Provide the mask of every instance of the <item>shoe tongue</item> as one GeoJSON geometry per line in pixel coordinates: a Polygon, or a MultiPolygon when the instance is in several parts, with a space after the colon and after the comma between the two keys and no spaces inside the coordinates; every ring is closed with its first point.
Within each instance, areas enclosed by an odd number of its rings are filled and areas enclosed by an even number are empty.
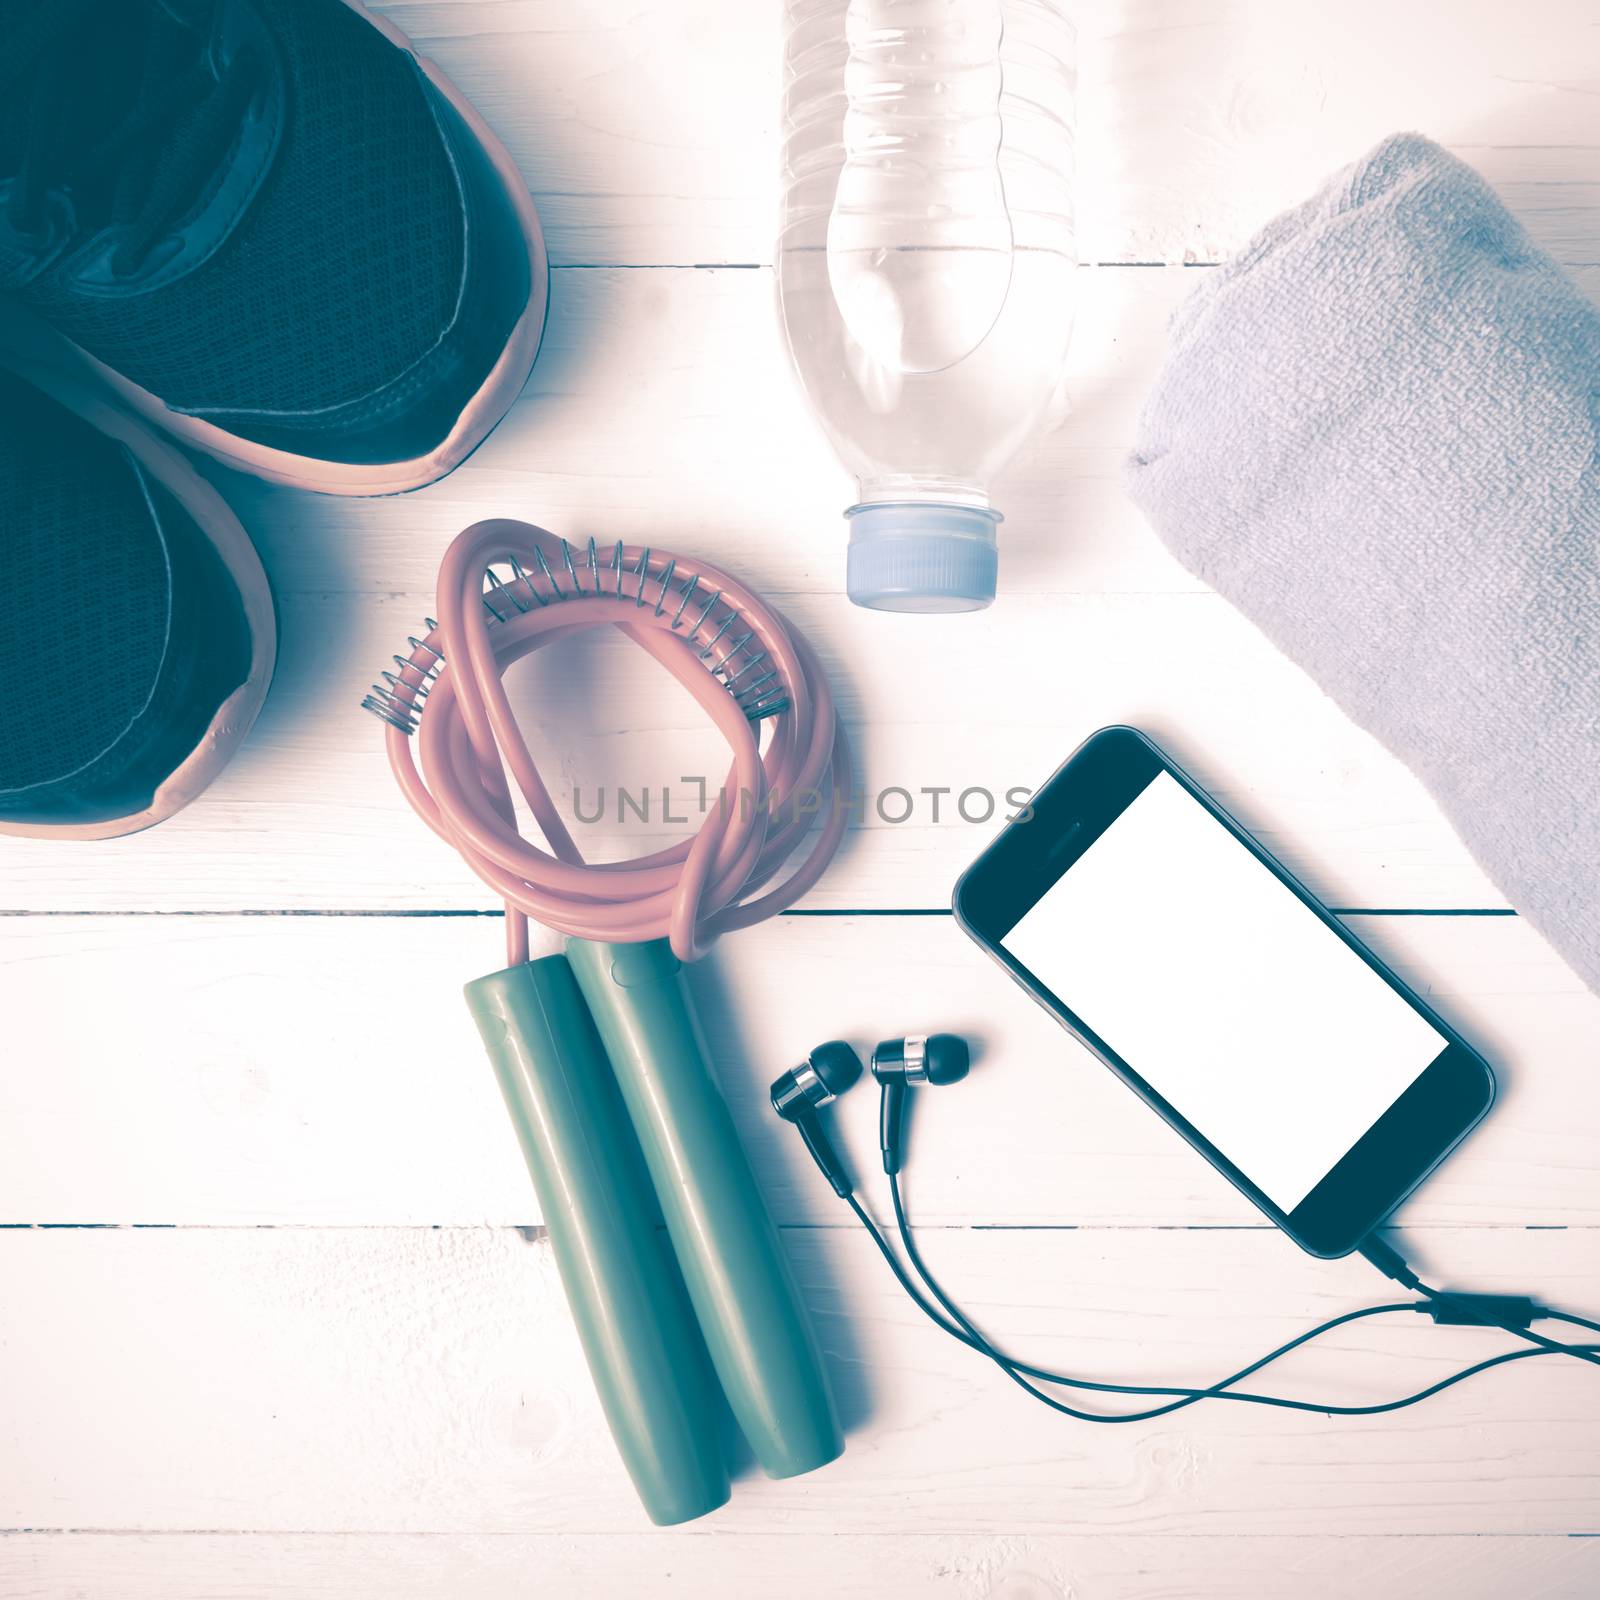
{"type": "Polygon", "coordinates": [[[0,0],[0,80],[10,84],[0,99],[0,180],[17,172],[34,139],[43,143],[42,168],[50,182],[68,180],[80,222],[107,220],[118,180],[115,164],[87,180],[72,172],[72,155],[97,146],[139,107],[146,95],[158,95],[176,67],[194,60],[206,41],[202,26],[215,9],[215,0],[122,0],[95,8],[91,23],[46,48],[37,61],[23,62],[19,80],[11,71],[16,52],[28,49],[26,22],[39,0],[0,0]],[[39,93],[49,97],[40,123],[34,102],[39,93]]]}
{"type": "MultiPolygon", "coordinates": [[[[0,0],[0,78],[7,90],[0,98],[0,172],[7,176],[16,171],[35,121],[34,100],[48,95],[43,118],[56,131],[54,138],[69,136],[77,146],[92,143],[99,134],[127,114],[137,95],[151,23],[149,11],[139,0],[108,8],[95,25],[91,48],[82,44],[68,57],[69,41],[57,42],[37,55],[29,45],[29,21],[35,9],[30,0],[0,0]]],[[[41,130],[39,137],[54,141],[41,130]]]]}

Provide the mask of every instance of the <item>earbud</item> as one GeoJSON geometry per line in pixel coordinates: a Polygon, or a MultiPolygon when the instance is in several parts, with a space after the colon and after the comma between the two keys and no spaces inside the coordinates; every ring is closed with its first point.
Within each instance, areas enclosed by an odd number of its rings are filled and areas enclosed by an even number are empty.
{"type": "Polygon", "coordinates": [[[854,1191],[850,1178],[823,1130],[816,1111],[853,1085],[864,1071],[859,1057],[851,1045],[834,1039],[815,1048],[801,1065],[780,1075],[771,1085],[771,1103],[776,1114],[797,1127],[813,1159],[840,1197],[847,1197],[854,1191]]]}
{"type": "Polygon", "coordinates": [[[970,1065],[970,1050],[964,1039],[947,1033],[882,1041],[872,1052],[871,1071],[882,1087],[880,1114],[880,1143],[885,1173],[898,1174],[902,1159],[902,1132],[906,1085],[917,1083],[940,1085],[957,1082],[966,1076],[970,1065]]]}
{"type": "MultiPolygon", "coordinates": [[[[836,1040],[819,1045],[801,1065],[780,1075],[770,1087],[773,1111],[797,1127],[813,1159],[840,1197],[852,1195],[853,1186],[844,1165],[823,1130],[816,1112],[858,1081],[863,1069],[858,1055],[848,1043],[836,1040]]],[[[893,1175],[901,1169],[905,1093],[907,1084],[950,1084],[965,1078],[970,1066],[970,1050],[965,1040],[949,1033],[882,1041],[873,1051],[870,1070],[881,1086],[880,1139],[884,1171],[893,1175]]]]}

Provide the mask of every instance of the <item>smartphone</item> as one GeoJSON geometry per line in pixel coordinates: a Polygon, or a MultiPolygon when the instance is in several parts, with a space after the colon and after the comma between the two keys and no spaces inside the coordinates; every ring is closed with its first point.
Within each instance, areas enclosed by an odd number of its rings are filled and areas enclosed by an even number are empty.
{"type": "Polygon", "coordinates": [[[952,904],[958,921],[1014,978],[1303,1248],[1320,1257],[1343,1256],[1363,1241],[1487,1112],[1495,1094],[1494,1076],[1484,1060],[1145,736],[1130,727],[1110,727],[1091,735],[959,879],[952,904]]]}

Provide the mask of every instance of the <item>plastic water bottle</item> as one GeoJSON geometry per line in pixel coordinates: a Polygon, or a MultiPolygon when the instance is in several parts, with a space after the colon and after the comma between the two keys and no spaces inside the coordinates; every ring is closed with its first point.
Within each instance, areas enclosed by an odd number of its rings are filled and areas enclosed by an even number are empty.
{"type": "Polygon", "coordinates": [[[860,502],[849,509],[848,593],[854,602],[888,611],[946,612],[979,609],[995,597],[998,511],[990,505],[989,482],[1031,435],[1058,412],[1075,299],[1075,251],[1071,205],[1075,40],[1063,0],[787,0],[782,218],[776,256],[779,306],[791,356],[808,397],[841,458],[860,480],[860,502]]]}

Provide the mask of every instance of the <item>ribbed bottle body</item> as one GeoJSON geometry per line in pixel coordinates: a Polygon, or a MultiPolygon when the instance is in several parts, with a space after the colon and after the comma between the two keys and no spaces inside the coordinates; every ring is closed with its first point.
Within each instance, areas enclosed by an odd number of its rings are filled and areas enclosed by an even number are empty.
{"type": "Polygon", "coordinates": [[[791,0],[787,7],[783,121],[783,211],[776,255],[780,314],[796,371],[823,428],[860,485],[865,518],[852,518],[852,598],[897,609],[963,610],[991,599],[994,513],[988,495],[992,477],[1058,408],[1076,295],[1072,207],[1074,36],[1061,0],[791,0]],[[990,547],[988,594],[941,592],[938,584],[983,583],[982,568],[939,544],[968,537],[990,547]],[[934,591],[920,598],[900,578],[932,575],[934,591]],[[856,544],[877,544],[876,559],[858,564],[856,544]]]}

